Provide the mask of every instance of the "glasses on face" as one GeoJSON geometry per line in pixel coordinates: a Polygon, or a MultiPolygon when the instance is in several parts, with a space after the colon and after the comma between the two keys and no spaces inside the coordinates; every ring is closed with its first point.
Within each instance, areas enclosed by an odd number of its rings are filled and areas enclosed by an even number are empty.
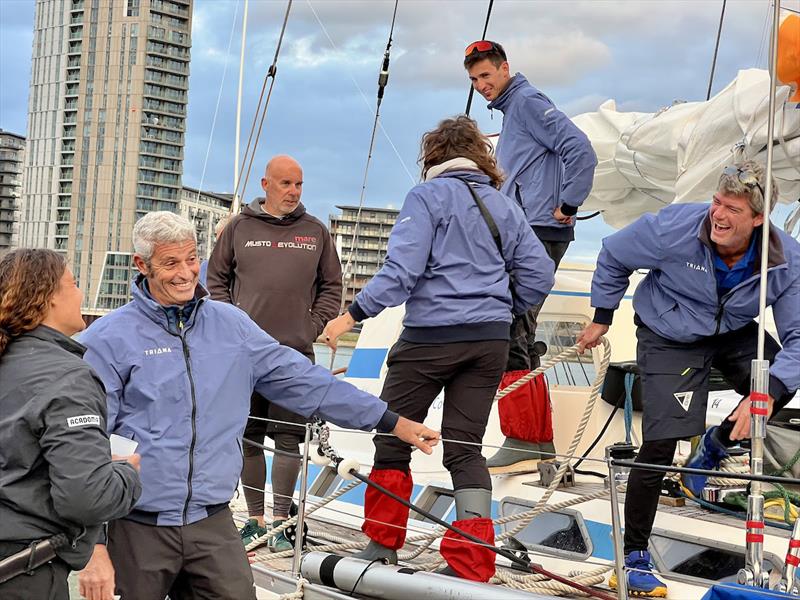
{"type": "Polygon", "coordinates": [[[765,198],[764,190],[760,184],[756,175],[752,171],[738,167],[734,165],[732,165],[725,168],[722,173],[728,176],[737,176],[739,182],[751,189],[758,189],[761,194],[762,198],[765,198]]]}
{"type": "Polygon", "coordinates": [[[487,40],[479,40],[468,45],[465,50],[465,57],[477,52],[487,52],[493,50],[497,51],[505,60],[505,53],[494,42],[487,40]]]}

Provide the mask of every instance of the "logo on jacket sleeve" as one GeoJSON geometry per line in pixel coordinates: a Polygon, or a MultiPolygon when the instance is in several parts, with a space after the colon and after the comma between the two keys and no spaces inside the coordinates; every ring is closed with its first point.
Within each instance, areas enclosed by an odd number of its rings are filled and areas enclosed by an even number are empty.
{"type": "Polygon", "coordinates": [[[684,410],[684,411],[688,412],[691,404],[693,395],[693,391],[686,392],[681,392],[673,394],[676,399],[684,410]]]}
{"type": "Polygon", "coordinates": [[[96,426],[100,426],[100,416],[96,415],[81,415],[83,416],[78,416],[67,418],[67,424],[69,428],[95,425],[96,426]]]}

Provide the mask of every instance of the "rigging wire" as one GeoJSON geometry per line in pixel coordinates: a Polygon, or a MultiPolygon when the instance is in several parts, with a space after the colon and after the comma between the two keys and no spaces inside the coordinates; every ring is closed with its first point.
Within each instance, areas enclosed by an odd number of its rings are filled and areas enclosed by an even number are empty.
{"type": "Polygon", "coordinates": [[[706,102],[710,99],[714,76],[720,42],[726,6],[727,0],[723,0],[717,33],[715,47],[713,56],[707,91],[706,102]]]}
{"type": "Polygon", "coordinates": [[[212,120],[210,133],[199,184],[198,186],[197,201],[200,202],[201,195],[211,149],[216,124],[223,90],[229,63],[230,54],[235,30],[237,21],[238,11],[241,0],[236,2],[228,44],[226,58],[217,99],[214,114],[212,120]]]}
{"type": "MultiPolygon", "coordinates": [[[[397,148],[380,121],[378,126],[401,164],[409,179],[412,185],[416,184],[417,180],[406,164],[397,148]]],[[[310,0],[306,1],[316,20],[334,51],[338,52],[338,47],[333,40],[310,0]]],[[[348,76],[371,113],[373,111],[372,106],[361,88],[349,70],[347,72],[348,76]]]]}
{"type": "MultiPolygon", "coordinates": [[[[287,6],[277,44],[273,60],[265,76],[247,143],[240,172],[245,172],[244,178],[239,180],[234,191],[234,198],[244,198],[247,184],[257,148],[277,74],[277,63],[286,29],[293,0],[288,0],[287,6]],[[264,94],[269,79],[271,79],[265,99],[264,94]],[[254,138],[253,134],[258,121],[258,127],[254,138]],[[248,166],[245,170],[245,162],[248,166]],[[261,114],[259,121],[259,110],[261,114]],[[241,194],[239,191],[241,183],[241,194]],[[252,152],[250,149],[252,143],[252,152]]],[[[232,202],[231,210],[235,209],[232,202]]]]}
{"type": "Polygon", "coordinates": [[[346,283],[351,266],[353,266],[353,292],[355,296],[355,272],[357,268],[357,261],[353,264],[353,259],[356,250],[361,222],[361,215],[365,199],[367,182],[380,116],[380,109],[388,81],[390,62],[390,54],[399,0],[395,0],[395,4],[388,39],[378,80],[377,99],[367,158],[365,166],[354,231],[352,235],[347,259],[342,272],[343,292],[340,305],[340,313],[344,310],[348,287],[346,283]]]}
{"type": "MultiPolygon", "coordinates": [[[[489,3],[486,16],[483,32],[481,38],[482,40],[485,39],[487,33],[494,0],[489,0],[489,3]]],[[[468,117],[470,114],[471,106],[474,93],[474,87],[470,85],[467,102],[465,110],[465,113],[468,117]]]]}

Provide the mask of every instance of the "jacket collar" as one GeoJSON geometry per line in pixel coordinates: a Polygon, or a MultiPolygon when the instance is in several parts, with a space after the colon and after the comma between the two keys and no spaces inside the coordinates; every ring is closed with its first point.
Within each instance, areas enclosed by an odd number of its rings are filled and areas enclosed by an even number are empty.
{"type": "Polygon", "coordinates": [[[491,184],[491,180],[488,175],[481,171],[462,169],[457,170],[445,171],[433,179],[456,178],[466,180],[472,182],[490,185],[491,184]]]}
{"type": "Polygon", "coordinates": [[[509,81],[506,87],[499,96],[489,103],[487,107],[489,109],[496,109],[504,112],[508,108],[512,98],[520,88],[530,85],[525,76],[520,73],[516,73],[509,81]]]}
{"type": "MultiPolygon", "coordinates": [[[[786,260],[781,239],[774,226],[769,226],[769,232],[768,259],[768,268],[772,268],[786,263],[786,260]]],[[[710,236],[711,226],[710,215],[706,212],[698,230],[697,237],[700,242],[716,254],[716,250],[710,236]]],[[[761,255],[761,244],[757,241],[754,265],[755,272],[760,271],[761,255]]],[[[753,235],[760,239],[764,228],[760,226],[754,229],[753,235]]]]}
{"type": "Polygon", "coordinates": [[[32,330],[23,334],[18,338],[27,337],[32,337],[40,340],[58,345],[69,352],[82,358],[87,348],[75,340],[56,330],[46,325],[40,325],[32,330]]]}
{"type": "MultiPolygon", "coordinates": [[[[134,306],[149,318],[168,331],[174,334],[179,333],[173,326],[181,312],[186,308],[175,305],[165,306],[158,303],[150,295],[144,275],[140,273],[134,279],[131,285],[131,289],[134,306]]],[[[203,286],[198,283],[195,289],[194,300],[189,307],[189,314],[185,316],[185,326],[190,328],[201,305],[210,295],[203,286]]]]}

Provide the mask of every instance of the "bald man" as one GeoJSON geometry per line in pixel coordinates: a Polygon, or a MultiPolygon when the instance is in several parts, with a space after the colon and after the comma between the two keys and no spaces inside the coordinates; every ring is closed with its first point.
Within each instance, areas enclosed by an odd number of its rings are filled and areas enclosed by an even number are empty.
{"type": "MultiPolygon", "coordinates": [[[[342,291],[341,265],[330,233],[322,222],[307,213],[301,201],[303,174],[300,164],[291,157],[280,155],[269,160],[261,183],[266,196],[254,200],[229,222],[219,238],[209,261],[208,288],[213,299],[234,304],[244,310],[265,331],[279,342],[300,352],[314,362],[313,343],[329,320],[338,316],[342,291]]],[[[244,464],[241,478],[250,518],[240,533],[245,546],[257,539],[269,545],[275,552],[294,548],[282,533],[267,540],[265,535],[271,527],[265,523],[264,493],[266,469],[264,451],[246,443],[243,448],[244,464]]],[[[306,420],[254,393],[251,399],[251,415],[244,433],[245,438],[263,444],[265,435],[272,437],[278,450],[298,454],[306,420]]],[[[301,463],[299,458],[276,452],[273,458],[271,473],[273,500],[273,528],[287,519],[301,463]]]]}

